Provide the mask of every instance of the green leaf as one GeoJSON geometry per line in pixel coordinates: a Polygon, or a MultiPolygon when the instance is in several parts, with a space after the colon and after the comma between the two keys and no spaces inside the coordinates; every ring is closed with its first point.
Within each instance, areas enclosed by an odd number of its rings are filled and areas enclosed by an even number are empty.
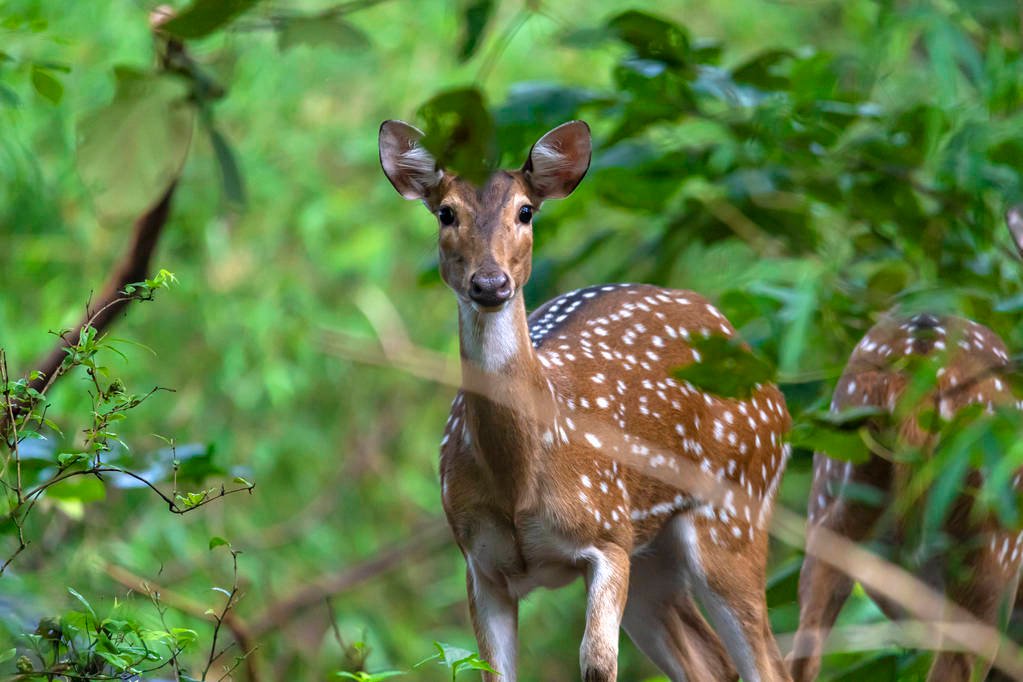
{"type": "Polygon", "coordinates": [[[97,649],[93,649],[93,653],[106,661],[118,671],[124,671],[130,666],[130,660],[123,655],[97,649]]]}
{"type": "Polygon", "coordinates": [[[188,152],[193,126],[194,110],[187,100],[188,89],[184,81],[172,76],[153,74],[118,68],[116,95],[109,105],[87,116],[79,126],[78,168],[83,180],[92,192],[96,206],[100,213],[113,218],[135,218],[156,202],[179,173],[188,152]]]}
{"type": "Polygon", "coordinates": [[[462,0],[461,4],[462,20],[462,31],[457,50],[457,58],[463,62],[469,59],[477,50],[481,44],[483,36],[496,8],[496,2],[492,0],[462,0]]]}
{"type": "Polygon", "coordinates": [[[373,45],[366,33],[342,17],[331,13],[320,14],[320,15],[305,17],[286,18],[277,30],[277,43],[280,50],[285,51],[301,45],[312,47],[331,47],[355,51],[369,49],[373,45]]]}
{"type": "Polygon", "coordinates": [[[607,26],[620,40],[632,46],[638,57],[657,61],[677,67],[683,67],[689,65],[691,61],[689,36],[684,28],[668,20],[635,10],[630,10],[616,16],[609,21],[607,26]]]}
{"type": "Polygon", "coordinates": [[[80,603],[84,605],[87,610],[92,616],[94,619],[98,620],[98,619],[94,610],[90,603],[86,599],[86,598],[73,588],[69,586],[67,589],[69,593],[77,599],[80,603]]]}
{"type": "Polygon", "coordinates": [[[689,342],[699,359],[688,365],[675,369],[672,374],[678,379],[686,381],[700,389],[723,397],[740,398],[750,397],[757,385],[773,380],[775,373],[774,367],[765,359],[755,354],[738,339],[717,335],[705,337],[696,337],[689,342]]]}
{"type": "Polygon", "coordinates": [[[212,550],[217,547],[222,546],[226,546],[230,547],[230,542],[223,538],[218,536],[212,536],[209,541],[209,549],[212,550]]]}
{"type": "Polygon", "coordinates": [[[57,460],[59,465],[63,468],[69,467],[79,462],[87,461],[89,457],[88,453],[80,452],[74,453],[62,453],[58,455],[57,460]]]}
{"type": "Polygon", "coordinates": [[[0,664],[4,663],[9,660],[13,659],[17,652],[17,648],[11,648],[6,650],[0,651],[0,664]]]}
{"type": "Polygon", "coordinates": [[[614,70],[614,79],[619,90],[623,91],[625,102],[618,126],[611,134],[605,144],[609,146],[635,135],[657,122],[674,121],[695,109],[695,100],[688,76],[667,68],[662,62],[635,59],[622,62],[614,70]]]}
{"type": "Polygon", "coordinates": [[[785,89],[790,85],[785,69],[796,57],[789,49],[770,49],[758,54],[741,64],[732,71],[731,76],[734,81],[751,85],[763,90],[780,90],[785,89]]]}
{"type": "Polygon", "coordinates": [[[38,94],[49,101],[53,104],[59,104],[62,98],[64,89],[62,83],[53,76],[49,71],[34,65],[31,72],[31,80],[33,87],[38,94]]]}
{"type": "MultiPolygon", "coordinates": [[[[615,100],[591,90],[548,82],[524,82],[511,85],[504,103],[495,108],[493,112],[502,154],[502,163],[521,165],[529,147],[547,131],[566,121],[578,118],[583,107],[588,105],[611,104],[615,100]]],[[[432,267],[436,271],[436,262],[432,267]]]]}
{"type": "Polygon", "coordinates": [[[453,677],[463,670],[477,670],[497,673],[497,671],[490,666],[488,662],[479,657],[477,653],[471,653],[470,655],[460,660],[456,661],[452,667],[453,677]]]}
{"type": "Polygon", "coordinates": [[[246,193],[243,178],[233,151],[226,139],[215,127],[209,126],[208,131],[213,149],[219,165],[224,195],[229,203],[236,206],[244,206],[246,202],[246,193]]]}
{"type": "Polygon", "coordinates": [[[497,673],[489,664],[472,651],[441,642],[435,641],[434,645],[438,653],[419,662],[413,667],[418,667],[432,660],[436,660],[451,669],[453,678],[461,670],[479,670],[497,673]]]}
{"type": "Polygon", "coordinates": [[[480,91],[470,88],[442,92],[425,103],[418,111],[426,132],[421,142],[434,157],[440,167],[453,172],[476,184],[481,184],[491,173],[495,155],[494,124],[480,91]]]}
{"type": "Polygon", "coordinates": [[[177,500],[182,504],[185,509],[191,509],[197,506],[207,499],[208,491],[202,491],[198,492],[190,492],[183,496],[179,495],[176,496],[177,500]]]}
{"type": "Polygon", "coordinates": [[[788,436],[789,442],[795,447],[824,453],[835,459],[857,463],[868,461],[871,453],[858,430],[852,430],[830,426],[819,422],[799,420],[793,427],[788,436]]]}
{"type": "Polygon", "coordinates": [[[177,627],[178,628],[171,628],[170,633],[179,647],[184,647],[190,645],[198,640],[198,634],[195,630],[177,627]]]}
{"type": "Polygon", "coordinates": [[[161,30],[183,39],[191,39],[204,37],[213,33],[256,5],[260,0],[195,0],[173,18],[162,25],[161,30]]]}

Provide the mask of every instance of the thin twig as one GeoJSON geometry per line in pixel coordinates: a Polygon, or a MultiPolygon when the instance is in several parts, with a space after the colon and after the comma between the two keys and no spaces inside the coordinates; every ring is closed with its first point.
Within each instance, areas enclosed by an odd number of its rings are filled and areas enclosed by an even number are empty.
{"type": "MultiPolygon", "coordinates": [[[[205,618],[207,607],[186,596],[147,580],[118,565],[108,562],[103,565],[103,570],[115,581],[132,590],[152,591],[160,595],[161,600],[174,608],[198,618],[205,618]]],[[[243,650],[250,651],[257,648],[247,626],[234,611],[228,611],[222,618],[224,624],[230,631],[235,640],[243,650]]],[[[245,660],[248,682],[259,682],[262,678],[255,656],[248,656],[245,660]]]]}
{"type": "Polygon", "coordinates": [[[214,629],[206,666],[204,669],[201,679],[205,682],[210,669],[215,661],[219,659],[230,647],[229,645],[219,653],[216,653],[216,647],[221,627],[224,623],[226,615],[233,607],[235,598],[238,593],[238,577],[237,558],[240,553],[239,550],[230,549],[232,560],[233,579],[232,586],[224,606],[219,615],[214,615],[216,622],[214,629]]]}

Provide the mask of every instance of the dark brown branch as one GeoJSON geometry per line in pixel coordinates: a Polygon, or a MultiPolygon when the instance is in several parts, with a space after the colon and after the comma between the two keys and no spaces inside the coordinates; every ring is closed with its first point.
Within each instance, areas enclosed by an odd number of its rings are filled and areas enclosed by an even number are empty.
{"type": "Polygon", "coordinates": [[[30,387],[43,392],[53,383],[48,379],[55,375],[66,355],[65,349],[79,338],[82,330],[92,317],[91,325],[101,334],[132,299],[124,295],[123,290],[129,284],[145,280],[149,273],[150,262],[168,218],[171,201],[177,184],[176,179],[166,190],[160,200],[136,221],[130,246],[108,279],[101,296],[86,312],[79,324],[69,333],[62,336],[48,354],[38,360],[31,369],[39,371],[43,374],[30,382],[30,387]]]}
{"type": "Polygon", "coordinates": [[[310,608],[323,605],[326,598],[351,589],[364,582],[421,556],[427,554],[448,543],[447,525],[439,521],[433,521],[413,529],[409,539],[384,550],[364,561],[347,567],[339,571],[322,575],[290,595],[273,603],[257,618],[250,634],[256,640],[278,629],[284,624],[298,617],[310,608]]]}

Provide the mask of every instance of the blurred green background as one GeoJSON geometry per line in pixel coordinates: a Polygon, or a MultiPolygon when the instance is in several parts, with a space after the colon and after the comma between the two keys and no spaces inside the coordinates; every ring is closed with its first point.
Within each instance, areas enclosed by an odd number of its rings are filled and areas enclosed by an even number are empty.
{"type": "MultiPolygon", "coordinates": [[[[1023,348],[1023,277],[1002,224],[1003,209],[1023,197],[1018,166],[1023,155],[1020,7],[1014,0],[630,2],[604,0],[305,2],[265,0],[205,38],[186,41],[192,60],[227,92],[208,108],[237,161],[245,194],[225,190],[216,150],[197,124],[154,266],[173,271],[180,282],[151,303],[131,307],[112,333],[154,350],[126,346],[106,363],[136,391],[171,386],[139,407],[121,431],[137,471],[167,459],[162,434],[183,450],[209,452],[216,467],[257,483],[252,495],[234,495],[184,516],[172,515],[147,491],[107,485],[102,500],[43,500],[26,529],[34,541],[0,580],[0,639],[32,631],[40,618],[75,607],[68,585],[85,594],[99,611],[122,599],[141,620],[156,618],[146,599],[114,579],[128,571],[204,608],[223,603],[210,586],[230,587],[230,561],[207,544],[216,535],[240,550],[238,618],[259,635],[255,656],[267,679],[322,679],[353,664],[335,636],[372,647],[366,668],[407,667],[430,654],[434,640],[475,648],[465,603],[463,559],[443,527],[436,471],[437,446],[453,390],[401,370],[358,362],[349,348],[376,349],[379,320],[396,316],[411,342],[456,361],[456,306],[435,272],[435,221],[420,205],[401,201],[377,167],[377,127],[387,117],[417,122],[422,103],[449,89],[477,88],[496,122],[502,162],[518,166],[535,138],[563,119],[585,117],[595,130],[594,165],[573,197],[547,206],[539,218],[530,307],[571,288],[603,281],[646,281],[699,291],[718,302],[755,348],[776,363],[793,414],[824,406],[847,354],[878,314],[896,305],[960,311],[997,330],[1012,348],[1023,348]],[[629,8],[676,22],[688,40],[666,48],[648,15],[608,24],[629,8]],[[304,609],[282,610],[303,587],[332,584],[330,604],[318,597],[304,609]],[[475,5],[491,10],[481,30],[466,13],[475,5]],[[463,60],[465,37],[478,35],[479,45],[463,60]],[[343,17],[344,29],[322,17],[329,7],[343,17]]],[[[115,67],[155,68],[148,1],[73,2],[4,0],[0,4],[0,339],[13,373],[25,372],[55,341],[47,332],[74,325],[128,243],[135,207],[151,204],[131,165],[159,126],[143,119],[131,130],[88,129],[88,121],[115,96],[115,67]],[[100,156],[122,173],[107,196],[83,180],[83,131],[100,136],[100,156]]],[[[582,583],[529,597],[520,617],[523,680],[575,680],[584,613],[582,583]]],[[[913,679],[925,662],[909,651],[882,649],[828,657],[826,679],[913,679]]],[[[89,417],[88,387],[77,373],[54,387],[48,414],[65,432],[39,446],[46,457],[71,447],[89,417]]],[[[772,556],[771,618],[778,634],[794,631],[798,549],[778,544],[772,556]]],[[[811,453],[798,447],[778,503],[803,514],[811,453]]],[[[643,680],[657,673],[623,638],[621,680],[643,680]]],[[[842,615],[849,623],[880,620],[877,610],[858,594],[842,615]]],[[[210,620],[172,608],[167,619],[209,637],[210,620]]],[[[445,679],[442,669],[426,666],[415,679],[445,679]]],[[[201,646],[185,657],[194,666],[206,658],[201,646]]]]}

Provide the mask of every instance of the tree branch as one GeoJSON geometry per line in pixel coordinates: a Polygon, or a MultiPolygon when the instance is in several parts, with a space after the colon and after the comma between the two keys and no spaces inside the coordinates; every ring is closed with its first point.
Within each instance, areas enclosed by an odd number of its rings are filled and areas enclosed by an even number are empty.
{"type": "Polygon", "coordinates": [[[131,299],[122,293],[126,285],[143,280],[148,276],[151,259],[168,218],[170,205],[177,183],[175,179],[167,189],[160,200],[136,221],[130,246],[108,279],[101,296],[95,304],[90,305],[82,319],[70,333],[62,336],[48,354],[36,361],[31,369],[39,371],[43,374],[30,382],[30,387],[43,392],[52,385],[50,379],[57,371],[66,356],[65,350],[69,344],[78,339],[81,331],[89,322],[100,334],[106,329],[131,299]]]}
{"type": "Polygon", "coordinates": [[[347,567],[339,571],[322,575],[293,593],[269,605],[261,615],[255,619],[250,635],[256,640],[278,629],[284,624],[298,617],[310,608],[323,605],[326,598],[351,589],[357,585],[388,571],[421,555],[428,554],[449,542],[445,522],[432,521],[412,530],[409,539],[384,550],[364,561],[347,567]]]}

